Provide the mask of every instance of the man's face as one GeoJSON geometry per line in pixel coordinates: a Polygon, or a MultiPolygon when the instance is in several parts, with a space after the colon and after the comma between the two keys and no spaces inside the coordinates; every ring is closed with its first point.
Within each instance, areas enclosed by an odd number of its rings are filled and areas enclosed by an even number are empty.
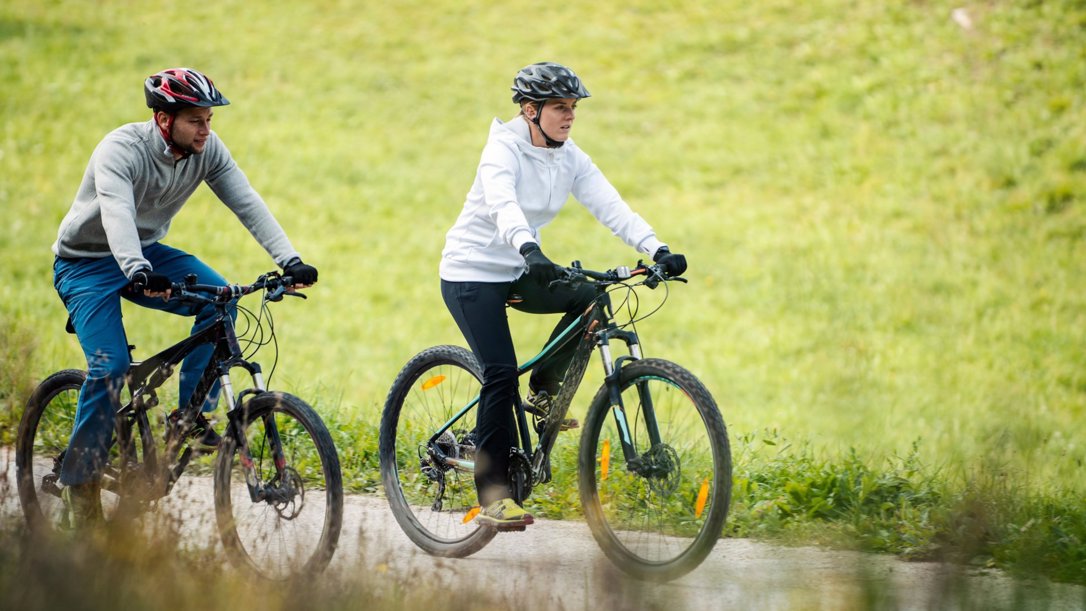
{"type": "MultiPolygon", "coordinates": [[[[540,118],[540,126],[547,136],[558,142],[564,142],[569,138],[572,125],[575,119],[575,110],[577,103],[577,98],[567,99],[548,99],[543,106],[540,118]]],[[[525,112],[532,112],[534,108],[525,112]]]]}
{"type": "MultiPolygon", "coordinates": [[[[181,110],[174,115],[171,137],[176,147],[192,154],[202,154],[211,130],[211,122],[213,114],[212,108],[190,107],[181,110]]],[[[164,113],[159,113],[156,117],[161,124],[169,116],[164,113]]]]}

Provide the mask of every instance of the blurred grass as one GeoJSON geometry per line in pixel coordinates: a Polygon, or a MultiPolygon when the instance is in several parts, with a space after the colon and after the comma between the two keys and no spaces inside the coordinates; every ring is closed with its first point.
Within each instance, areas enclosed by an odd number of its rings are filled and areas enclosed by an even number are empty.
{"type": "MultiPolygon", "coordinates": [[[[64,310],[50,285],[51,243],[95,143],[118,124],[147,118],[139,86],[147,73],[184,64],[207,71],[233,102],[216,113],[215,128],[322,280],[308,300],[276,307],[281,353],[273,385],[309,398],[331,396],[339,419],[374,422],[395,372],[415,352],[434,343],[463,343],[438,294],[436,267],[444,237],[469,187],[490,119],[515,114],[506,92],[515,69],[541,58],[570,64],[594,94],[578,108],[576,138],[635,208],[691,263],[691,285],[676,288],[663,312],[639,326],[648,354],[673,359],[695,372],[715,394],[734,436],[774,428],[829,461],[845,461],[853,449],[870,464],[915,450],[940,476],[965,488],[973,475],[997,463],[1023,495],[1082,498],[1086,435],[1083,282],[1086,188],[1086,8],[1079,2],[761,2],[610,2],[553,5],[527,15],[522,7],[473,1],[366,4],[322,0],[292,4],[227,1],[192,8],[168,3],[15,0],[0,6],[0,203],[7,219],[0,232],[6,299],[0,300],[5,404],[36,378],[84,362],[75,339],[63,333],[64,310]],[[958,6],[972,19],[968,30],[950,18],[958,6]]],[[[166,242],[195,253],[235,281],[249,281],[272,264],[228,211],[204,188],[179,215],[166,242]]],[[[634,255],[574,203],[544,234],[548,255],[597,267],[633,262],[634,255]]],[[[129,338],[145,356],[181,338],[189,321],[127,309],[129,338]]],[[[513,314],[522,359],[542,343],[553,321],[513,314]]],[[[591,367],[583,401],[600,378],[591,367]]]]}

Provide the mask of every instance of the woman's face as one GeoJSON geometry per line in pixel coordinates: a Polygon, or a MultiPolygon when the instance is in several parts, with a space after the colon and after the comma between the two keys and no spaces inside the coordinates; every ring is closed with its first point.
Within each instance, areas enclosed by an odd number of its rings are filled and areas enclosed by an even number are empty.
{"type": "MultiPolygon", "coordinates": [[[[552,139],[558,142],[564,142],[569,138],[572,125],[575,119],[576,97],[566,99],[547,99],[543,105],[539,123],[543,131],[552,139]]],[[[533,104],[528,104],[524,110],[528,119],[534,120],[537,107],[533,104]]]]}

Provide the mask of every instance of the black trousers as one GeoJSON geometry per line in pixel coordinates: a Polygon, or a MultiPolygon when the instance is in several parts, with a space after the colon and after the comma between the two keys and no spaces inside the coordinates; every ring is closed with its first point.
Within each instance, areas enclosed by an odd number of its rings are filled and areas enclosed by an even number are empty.
{"type": "MultiPolygon", "coordinates": [[[[550,289],[525,275],[516,281],[498,283],[441,281],[441,291],[445,303],[482,368],[483,382],[477,413],[475,482],[482,507],[512,494],[508,474],[510,450],[516,446],[517,430],[513,407],[518,391],[517,361],[507,317],[506,303],[511,295],[519,295],[523,300],[510,305],[517,310],[535,314],[564,313],[551,335],[548,343],[573,322],[590,305],[596,294],[592,285],[581,284],[550,289]]],[[[532,372],[529,382],[531,389],[556,392],[577,346],[576,335],[532,372]]]]}

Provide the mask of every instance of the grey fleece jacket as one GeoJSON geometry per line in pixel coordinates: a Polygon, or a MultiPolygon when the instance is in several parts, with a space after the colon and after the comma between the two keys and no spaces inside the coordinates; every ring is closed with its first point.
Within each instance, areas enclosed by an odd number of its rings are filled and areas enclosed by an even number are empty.
{"type": "Polygon", "coordinates": [[[171,221],[202,181],[206,181],[212,190],[236,215],[259,243],[280,267],[299,256],[265,203],[236,164],[226,147],[213,131],[202,153],[175,161],[153,120],[148,122],[127,124],[108,134],[94,150],[71,208],[61,223],[53,250],[57,256],[100,258],[112,255],[128,279],[139,269],[152,267],[143,255],[142,248],[160,240],[167,234],[171,221]]]}

